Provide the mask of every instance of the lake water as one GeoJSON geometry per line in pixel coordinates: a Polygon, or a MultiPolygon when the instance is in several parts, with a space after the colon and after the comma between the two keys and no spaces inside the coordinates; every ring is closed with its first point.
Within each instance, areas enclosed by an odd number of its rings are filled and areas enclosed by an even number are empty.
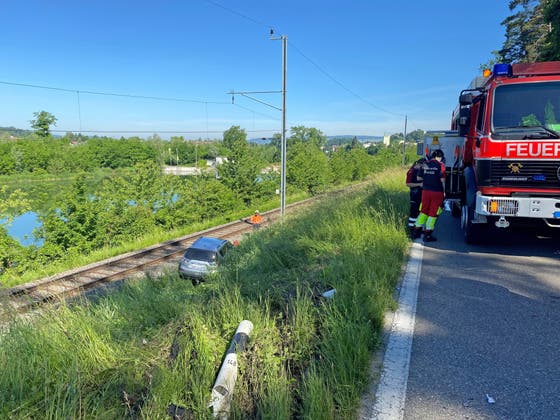
{"type": "Polygon", "coordinates": [[[33,236],[33,230],[40,227],[41,223],[37,217],[37,213],[31,211],[21,215],[14,219],[13,223],[7,227],[7,231],[10,236],[19,241],[22,245],[27,246],[32,245],[41,246],[43,242],[42,240],[36,240],[33,236]]]}
{"type": "MultiPolygon", "coordinates": [[[[7,228],[8,234],[13,238],[19,241],[22,245],[27,246],[31,245],[42,246],[43,244],[43,240],[36,240],[33,236],[33,231],[41,226],[41,223],[37,216],[37,212],[30,211],[15,218],[13,222],[7,228]]],[[[179,198],[179,195],[175,193],[171,198],[172,202],[176,202],[179,198]]],[[[135,200],[129,200],[128,204],[132,206],[136,205],[135,200]]],[[[6,219],[0,219],[0,223],[4,223],[6,219]]]]}

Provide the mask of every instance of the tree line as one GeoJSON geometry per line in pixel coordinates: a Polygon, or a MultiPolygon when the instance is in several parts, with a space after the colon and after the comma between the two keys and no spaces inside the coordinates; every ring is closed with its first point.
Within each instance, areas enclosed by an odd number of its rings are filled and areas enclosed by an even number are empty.
{"type": "MultiPolygon", "coordinates": [[[[178,136],[168,141],[154,137],[145,140],[137,138],[88,138],[71,134],[59,138],[35,133],[21,139],[0,141],[0,175],[45,173],[52,174],[72,172],[74,180],[71,187],[37,214],[42,225],[35,235],[42,240],[42,246],[23,246],[7,235],[6,222],[0,224],[0,279],[15,276],[59,260],[68,260],[104,248],[119,246],[148,234],[184,229],[214,220],[226,221],[252,211],[258,206],[276,200],[280,181],[278,166],[280,139],[278,134],[268,145],[249,142],[245,131],[238,126],[233,126],[224,132],[222,141],[186,141],[178,136]],[[175,161],[184,164],[217,157],[224,156],[224,163],[196,177],[181,177],[163,174],[162,165],[175,161]],[[97,168],[107,169],[106,174],[92,189],[88,182],[88,173],[97,168]],[[130,168],[125,171],[111,171],[115,168],[130,168]]],[[[319,129],[300,126],[292,128],[287,141],[287,193],[314,195],[333,185],[365,179],[369,174],[400,163],[402,149],[397,145],[386,147],[377,145],[366,150],[358,140],[330,149],[325,148],[326,137],[319,129]]],[[[14,215],[31,209],[31,198],[17,189],[8,190],[5,186],[0,189],[2,216],[14,215]]]]}
{"type": "Polygon", "coordinates": [[[512,14],[502,21],[501,25],[505,27],[505,41],[500,49],[492,52],[493,58],[480,67],[487,68],[498,62],[507,63],[553,61],[560,60],[560,0],[510,0],[509,9],[512,14]]]}

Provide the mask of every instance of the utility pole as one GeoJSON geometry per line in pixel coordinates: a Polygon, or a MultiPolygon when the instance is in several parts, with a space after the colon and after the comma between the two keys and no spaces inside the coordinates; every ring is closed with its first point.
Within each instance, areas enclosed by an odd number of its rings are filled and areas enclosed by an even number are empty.
{"type": "Polygon", "coordinates": [[[283,67],[282,76],[282,128],[281,151],[281,205],[280,203],[281,216],[283,216],[285,212],[286,177],[286,96],[287,74],[287,36],[283,34],[280,38],[282,41],[282,69],[283,67]]]}
{"type": "Polygon", "coordinates": [[[286,98],[287,76],[287,35],[282,35],[279,37],[274,37],[274,30],[270,29],[270,40],[282,40],[282,117],[282,125],[281,148],[281,180],[280,193],[281,197],[280,210],[281,216],[284,216],[285,210],[286,179],[286,98]]]}
{"type": "Polygon", "coordinates": [[[232,102],[233,104],[235,94],[237,94],[282,112],[282,125],[281,148],[281,167],[280,208],[281,216],[284,216],[285,210],[286,180],[286,103],[287,81],[287,36],[283,35],[279,37],[274,37],[274,30],[270,29],[270,40],[282,40],[282,91],[269,91],[247,92],[231,91],[227,93],[232,95],[232,102]],[[282,93],[282,108],[277,107],[261,100],[250,96],[247,94],[257,94],[255,93],[261,94],[278,93],[282,93]]]}
{"type": "Polygon", "coordinates": [[[407,127],[407,115],[405,115],[404,134],[403,144],[402,157],[402,167],[405,167],[406,147],[406,143],[407,127]]]}

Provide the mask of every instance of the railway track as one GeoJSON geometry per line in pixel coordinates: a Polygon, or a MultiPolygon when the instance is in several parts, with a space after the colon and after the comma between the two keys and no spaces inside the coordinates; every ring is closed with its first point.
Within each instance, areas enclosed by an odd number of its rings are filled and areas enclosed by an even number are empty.
{"type": "MultiPolygon", "coordinates": [[[[0,319],[9,314],[26,312],[48,302],[56,302],[115,281],[143,275],[165,264],[177,263],[188,246],[201,236],[212,236],[227,239],[232,241],[240,239],[243,234],[252,231],[252,226],[243,221],[239,220],[171,240],[145,248],[114,257],[82,267],[42,279],[7,289],[0,300],[0,319]]],[[[280,209],[275,209],[261,214],[268,223],[272,223],[280,218],[280,209]]],[[[287,213],[307,204],[314,199],[308,199],[286,206],[287,213]]]]}

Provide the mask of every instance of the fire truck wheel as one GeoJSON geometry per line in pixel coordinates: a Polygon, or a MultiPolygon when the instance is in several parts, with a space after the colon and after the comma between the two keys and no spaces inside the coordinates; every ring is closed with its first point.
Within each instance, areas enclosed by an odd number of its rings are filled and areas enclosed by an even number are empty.
{"type": "Polygon", "coordinates": [[[478,225],[472,223],[474,218],[474,209],[466,205],[463,205],[461,215],[461,226],[463,233],[465,242],[468,244],[475,244],[479,242],[481,234],[480,235],[481,227],[478,225]]]}
{"type": "Polygon", "coordinates": [[[462,212],[462,209],[460,203],[456,202],[452,202],[451,209],[451,213],[453,217],[460,217],[462,212]]]}

